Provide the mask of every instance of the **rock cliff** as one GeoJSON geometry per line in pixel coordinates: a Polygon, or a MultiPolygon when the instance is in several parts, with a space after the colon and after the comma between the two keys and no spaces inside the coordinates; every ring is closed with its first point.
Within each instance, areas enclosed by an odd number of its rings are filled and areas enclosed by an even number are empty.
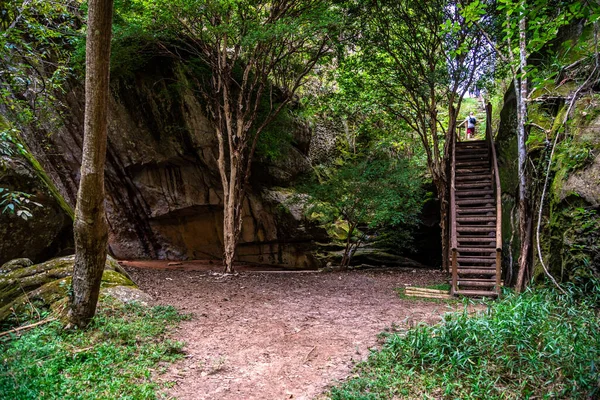
{"type": "MultiPolygon", "coordinates": [[[[600,109],[598,75],[591,80],[586,79],[591,76],[593,58],[585,55],[589,48],[581,45],[581,38],[591,37],[591,30],[583,31],[583,25],[574,24],[556,41],[567,50],[562,61],[568,67],[563,69],[556,79],[548,79],[531,94],[528,109],[528,151],[531,161],[528,166],[530,175],[534,214],[534,261],[538,278],[544,275],[536,245],[537,238],[535,234],[541,195],[555,139],[559,134],[551,164],[549,184],[542,208],[541,228],[539,238],[542,258],[555,278],[566,280],[593,275],[600,276],[600,168],[600,109]],[[571,100],[577,92],[577,101],[570,107],[571,100]],[[565,115],[570,111],[569,117],[564,125],[565,115]]],[[[505,94],[497,140],[498,144],[500,173],[503,193],[503,214],[505,261],[507,280],[511,282],[511,271],[516,268],[519,246],[517,212],[516,208],[518,179],[517,166],[516,120],[516,103],[513,86],[505,94]]]]}
{"type": "Polygon", "coordinates": [[[60,203],[43,181],[31,163],[14,149],[11,155],[5,154],[0,154],[0,187],[6,190],[23,192],[33,196],[31,200],[42,205],[30,207],[33,217],[26,220],[12,213],[6,212],[0,212],[0,264],[12,259],[26,257],[36,262],[40,262],[57,255],[73,252],[73,243],[72,220],[68,213],[62,208],[60,203]]]}
{"type": "MultiPolygon", "coordinates": [[[[185,259],[221,257],[222,197],[216,165],[216,141],[210,121],[206,118],[202,103],[193,90],[193,84],[172,60],[156,57],[132,77],[112,81],[106,174],[107,216],[110,228],[109,245],[112,254],[119,259],[185,259]]],[[[298,268],[310,268],[318,266],[308,249],[316,234],[320,234],[280,205],[281,196],[274,195],[274,185],[284,185],[309,168],[308,156],[310,132],[304,125],[292,122],[273,129],[285,129],[292,140],[281,155],[273,161],[263,157],[257,162],[252,175],[252,189],[244,205],[243,230],[238,254],[241,261],[279,265],[298,268]]],[[[67,202],[73,206],[76,198],[82,142],[84,99],[82,86],[74,83],[52,112],[59,124],[43,124],[39,127],[27,126],[22,129],[22,137],[45,170],[50,175],[67,202]]]]}

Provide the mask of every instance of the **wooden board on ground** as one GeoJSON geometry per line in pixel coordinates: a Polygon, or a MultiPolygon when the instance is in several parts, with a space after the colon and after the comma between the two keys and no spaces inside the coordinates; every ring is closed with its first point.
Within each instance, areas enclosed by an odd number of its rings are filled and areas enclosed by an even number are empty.
{"type": "Polygon", "coordinates": [[[455,298],[450,295],[448,290],[441,290],[425,288],[413,287],[405,287],[405,294],[406,296],[426,298],[441,299],[450,299],[455,298]]]}

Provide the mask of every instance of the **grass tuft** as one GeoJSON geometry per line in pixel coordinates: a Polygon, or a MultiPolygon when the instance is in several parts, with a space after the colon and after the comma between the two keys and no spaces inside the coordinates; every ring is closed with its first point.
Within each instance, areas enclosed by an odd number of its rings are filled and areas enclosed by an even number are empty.
{"type": "Polygon", "coordinates": [[[410,330],[389,335],[381,351],[373,352],[367,361],[359,365],[354,376],[330,391],[330,398],[336,400],[368,400],[397,398],[492,399],[555,398],[575,399],[598,398],[600,394],[600,374],[598,369],[600,361],[600,281],[584,287],[567,286],[568,294],[564,295],[552,289],[529,290],[521,295],[509,294],[499,301],[489,302],[487,310],[473,315],[465,311],[446,315],[444,322],[434,326],[418,326],[410,330]]]}
{"type": "Polygon", "coordinates": [[[155,399],[160,386],[151,380],[152,373],[158,369],[157,363],[169,363],[182,357],[182,343],[172,341],[166,337],[169,330],[188,317],[179,314],[173,307],[158,306],[150,308],[135,304],[122,305],[109,303],[100,310],[87,331],[66,332],[59,321],[55,321],[0,344],[0,397],[9,399],[37,399],[41,398],[56,399],[155,399]]]}

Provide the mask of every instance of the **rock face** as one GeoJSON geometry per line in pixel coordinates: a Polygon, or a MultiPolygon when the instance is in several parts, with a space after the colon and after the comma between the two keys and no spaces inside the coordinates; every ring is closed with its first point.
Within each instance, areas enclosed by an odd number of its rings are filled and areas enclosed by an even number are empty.
{"type": "MultiPolygon", "coordinates": [[[[530,174],[535,177],[532,184],[534,219],[534,233],[538,218],[540,197],[555,136],[561,134],[552,161],[549,183],[544,201],[540,233],[541,256],[553,276],[560,280],[569,280],[578,277],[600,276],[600,156],[600,104],[598,100],[597,85],[581,95],[571,109],[571,113],[566,129],[561,125],[569,106],[569,100],[579,86],[573,79],[566,79],[564,85],[550,82],[542,89],[532,94],[528,109],[528,117],[536,126],[531,125],[528,134],[528,149],[531,165],[530,174]]],[[[501,181],[503,193],[503,215],[505,262],[508,282],[512,280],[511,271],[515,271],[519,248],[518,217],[516,209],[518,180],[516,130],[516,102],[512,86],[507,92],[504,100],[497,143],[501,181]],[[511,235],[511,226],[515,233],[511,235]]],[[[539,258],[534,234],[534,255],[535,273],[538,277],[544,274],[539,258]]],[[[567,71],[574,75],[578,71],[567,71]]]]}
{"type": "MultiPolygon", "coordinates": [[[[202,103],[194,93],[192,84],[173,61],[157,57],[132,78],[113,81],[112,89],[106,173],[107,215],[110,228],[109,245],[113,256],[122,259],[170,259],[221,258],[222,196],[216,164],[217,148],[212,126],[206,117],[202,103]]],[[[244,205],[243,231],[239,248],[239,260],[301,268],[316,267],[316,261],[307,250],[313,237],[303,226],[280,206],[276,197],[265,195],[269,186],[285,184],[310,167],[307,157],[311,133],[296,123],[293,132],[287,132],[295,139],[284,155],[275,162],[258,160],[252,176],[253,188],[244,205]]],[[[55,111],[62,124],[40,128],[24,127],[23,137],[68,203],[75,205],[82,145],[84,97],[81,86],[74,85],[62,101],[65,107],[55,111]]]]}
{"type": "Polygon", "coordinates": [[[58,201],[40,179],[32,165],[15,151],[12,156],[0,155],[0,188],[27,193],[33,196],[31,200],[41,204],[41,207],[30,206],[33,217],[26,220],[8,212],[0,213],[0,265],[14,258],[27,257],[36,263],[72,250],[73,246],[72,219],[61,207],[58,201]]]}

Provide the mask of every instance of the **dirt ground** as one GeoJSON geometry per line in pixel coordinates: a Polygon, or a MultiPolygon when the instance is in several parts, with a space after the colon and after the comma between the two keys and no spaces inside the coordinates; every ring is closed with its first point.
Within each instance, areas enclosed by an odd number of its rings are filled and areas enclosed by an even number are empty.
{"type": "Polygon", "coordinates": [[[235,276],[225,276],[210,271],[218,266],[190,264],[171,265],[138,263],[124,263],[137,283],[159,303],[173,305],[183,312],[192,314],[192,319],[181,324],[174,339],[185,341],[186,358],[170,367],[166,374],[159,375],[158,379],[177,382],[166,394],[181,399],[247,400],[252,399],[311,399],[319,396],[332,384],[348,376],[356,362],[367,358],[370,349],[379,345],[377,334],[395,324],[403,328],[420,322],[435,323],[449,308],[446,304],[420,300],[402,300],[393,289],[409,285],[422,286],[444,282],[446,276],[439,271],[406,269],[357,271],[341,273],[253,271],[249,268],[235,276]]]}

